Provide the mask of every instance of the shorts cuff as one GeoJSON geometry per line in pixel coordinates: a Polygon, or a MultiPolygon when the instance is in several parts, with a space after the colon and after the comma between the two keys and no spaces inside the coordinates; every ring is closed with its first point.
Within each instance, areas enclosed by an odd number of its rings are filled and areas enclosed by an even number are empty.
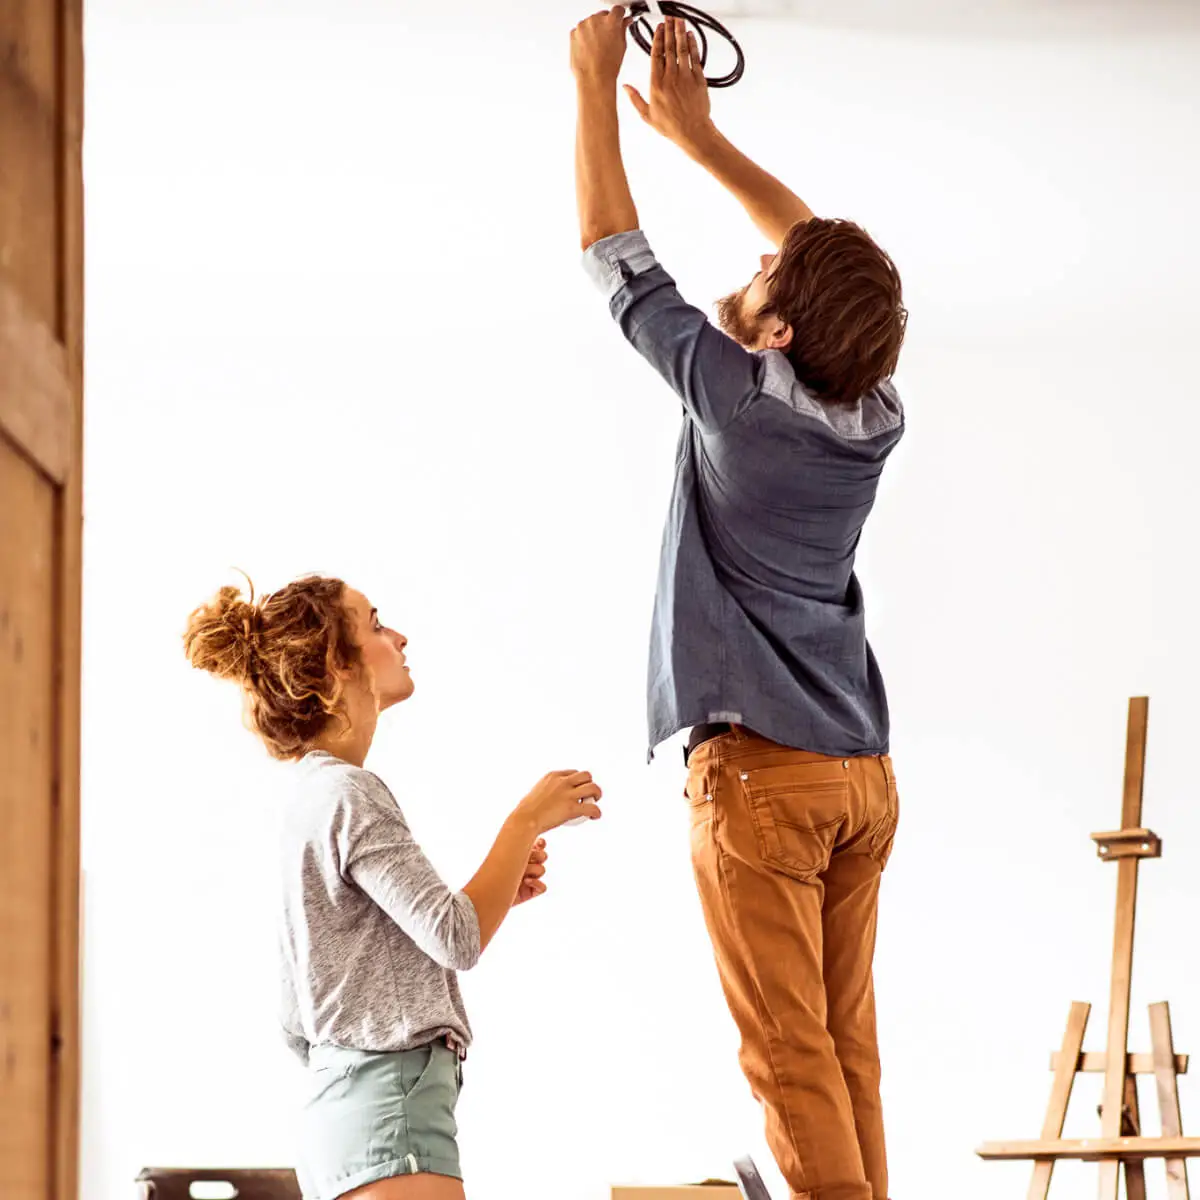
{"type": "Polygon", "coordinates": [[[429,1173],[463,1180],[460,1163],[454,1160],[435,1157],[415,1156],[419,1168],[419,1173],[429,1173]]]}

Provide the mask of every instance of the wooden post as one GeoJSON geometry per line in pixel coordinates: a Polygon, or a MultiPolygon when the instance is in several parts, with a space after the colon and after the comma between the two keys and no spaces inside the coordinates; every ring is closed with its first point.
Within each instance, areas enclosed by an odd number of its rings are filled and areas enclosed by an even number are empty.
{"type": "Polygon", "coordinates": [[[3,0],[0,4],[0,689],[5,711],[0,726],[0,1196],[5,1200],[72,1200],[78,1194],[80,1032],[79,1003],[79,785],[83,405],[82,0],[3,0]]]}
{"type": "MultiPolygon", "coordinates": [[[[1042,1133],[1043,1141],[1053,1141],[1061,1138],[1091,1008],[1087,1003],[1076,1002],[1071,1005],[1066,1031],[1057,1061],[1054,1081],[1042,1133]]],[[[1033,1176],[1027,1196],[1029,1200],[1046,1200],[1055,1163],[1054,1157],[1035,1160],[1033,1176]]]]}
{"type": "MultiPolygon", "coordinates": [[[[1104,1090],[1101,1117],[1103,1138],[1120,1137],[1126,1087],[1125,1056],[1127,1047],[1139,857],[1131,855],[1119,858],[1104,1090]]],[[[1143,786],[1148,714],[1148,698],[1133,698],[1129,707],[1121,833],[1140,830],[1143,802],[1143,786]]],[[[1119,1161],[1101,1163],[1099,1200],[1118,1200],[1119,1161]]]]}
{"type": "Polygon", "coordinates": [[[50,1095],[54,1128],[51,1156],[52,1197],[71,1200],[79,1194],[82,1050],[81,1045],[81,743],[83,468],[84,303],[84,201],[82,167],[83,120],[83,0],[58,0],[60,19],[61,92],[60,165],[62,217],[59,234],[62,275],[59,294],[66,372],[71,400],[68,472],[57,513],[59,561],[56,588],[58,627],[55,648],[56,718],[53,839],[55,847],[53,882],[55,915],[51,942],[52,1067],[50,1095]]]}
{"type": "MultiPolygon", "coordinates": [[[[1123,1113],[1122,1136],[1140,1137],[1141,1131],[1140,1108],[1136,1080],[1134,1076],[1126,1074],[1125,1078],[1123,1098],[1123,1113]]],[[[1144,1160],[1127,1159],[1122,1162],[1125,1176],[1127,1200],[1146,1200],[1146,1190],[1144,1168],[1144,1160]]]]}
{"type": "MultiPolygon", "coordinates": [[[[1168,1003],[1162,1002],[1150,1006],[1151,1038],[1163,1137],[1182,1137],[1182,1125],[1177,1083],[1177,1073],[1168,1003]]],[[[1169,1200],[1190,1200],[1185,1158],[1167,1158],[1166,1163],[1168,1194],[1169,1200]]]]}

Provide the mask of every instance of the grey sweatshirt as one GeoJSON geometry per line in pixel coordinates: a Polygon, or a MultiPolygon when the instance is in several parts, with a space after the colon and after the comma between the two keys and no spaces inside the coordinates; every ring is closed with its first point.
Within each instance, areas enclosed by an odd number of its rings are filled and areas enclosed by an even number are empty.
{"type": "Polygon", "coordinates": [[[455,972],[473,967],[480,957],[480,926],[472,900],[446,885],[418,846],[391,792],[376,775],[323,752],[311,752],[295,766],[295,786],[286,801],[281,837],[283,1026],[289,1046],[307,1063],[309,1046],[326,1043],[369,1051],[411,1050],[448,1034],[467,1047],[472,1037],[455,972]]]}

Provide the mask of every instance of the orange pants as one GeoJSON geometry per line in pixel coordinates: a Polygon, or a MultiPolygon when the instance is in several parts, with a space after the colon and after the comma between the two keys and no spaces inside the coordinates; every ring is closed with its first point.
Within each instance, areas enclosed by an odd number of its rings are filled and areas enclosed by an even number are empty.
{"type": "Polygon", "coordinates": [[[789,1187],[791,1200],[887,1200],[887,1174],[872,970],[880,877],[892,847],[899,812],[895,780],[888,756],[840,759],[788,749],[737,728],[697,747],[691,755],[686,793],[691,809],[691,852],[697,885],[725,997],[741,1035],[739,1060],[754,1095],[765,1108],[767,1142],[789,1187]]]}

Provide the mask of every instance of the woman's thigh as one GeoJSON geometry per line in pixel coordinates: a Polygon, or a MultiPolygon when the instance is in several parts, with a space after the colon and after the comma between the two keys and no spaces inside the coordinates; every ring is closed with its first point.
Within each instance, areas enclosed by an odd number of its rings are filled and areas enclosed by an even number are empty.
{"type": "Polygon", "coordinates": [[[426,1173],[401,1176],[377,1181],[344,1194],[339,1200],[466,1200],[462,1181],[455,1178],[426,1173]]]}

